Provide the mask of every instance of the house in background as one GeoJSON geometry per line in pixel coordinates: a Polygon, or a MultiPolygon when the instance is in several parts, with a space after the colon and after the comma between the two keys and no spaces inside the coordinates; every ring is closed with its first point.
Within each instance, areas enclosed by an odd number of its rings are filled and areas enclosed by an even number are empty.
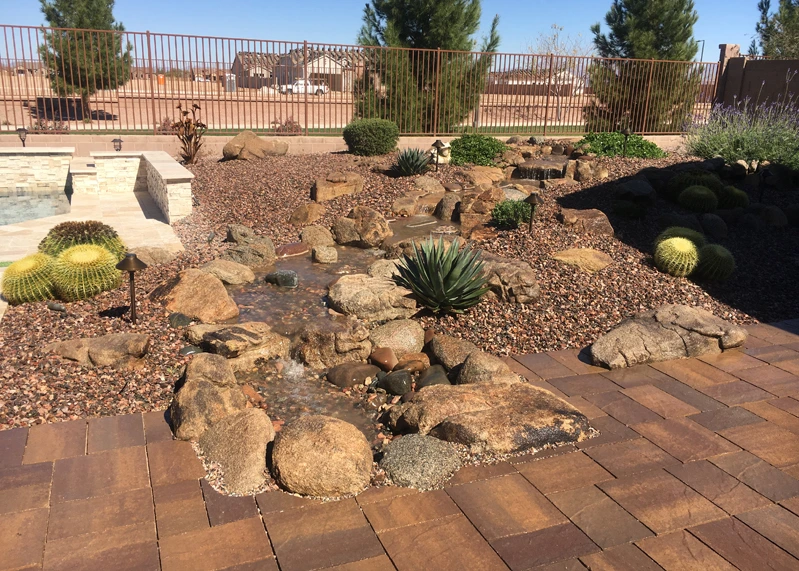
{"type": "Polygon", "coordinates": [[[324,83],[333,91],[352,91],[355,80],[362,76],[364,71],[365,59],[360,50],[339,48],[329,49],[309,49],[307,65],[305,60],[303,48],[297,48],[279,56],[272,69],[272,77],[276,86],[293,84],[296,80],[307,79],[319,83],[324,83]],[[305,76],[307,68],[307,78],[305,76]]]}
{"type": "Polygon", "coordinates": [[[275,87],[280,84],[276,81],[273,72],[274,68],[279,58],[278,54],[272,53],[246,52],[238,52],[231,67],[231,73],[235,76],[238,87],[258,89],[262,87],[275,87]]]}

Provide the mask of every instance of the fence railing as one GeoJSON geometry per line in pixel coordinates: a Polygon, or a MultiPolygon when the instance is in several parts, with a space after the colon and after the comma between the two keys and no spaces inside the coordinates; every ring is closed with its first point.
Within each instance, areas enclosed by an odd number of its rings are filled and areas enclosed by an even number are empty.
{"type": "Polygon", "coordinates": [[[474,130],[488,134],[577,134],[592,130],[630,129],[646,134],[683,132],[686,120],[705,117],[713,104],[719,63],[625,60],[550,55],[465,52],[387,48],[136,32],[95,31],[0,25],[0,133],[22,127],[41,132],[117,132],[170,133],[170,123],[178,117],[177,105],[201,105],[200,117],[213,133],[234,133],[244,129],[277,134],[339,134],[354,117],[381,117],[395,121],[404,135],[449,135],[474,130]]]}

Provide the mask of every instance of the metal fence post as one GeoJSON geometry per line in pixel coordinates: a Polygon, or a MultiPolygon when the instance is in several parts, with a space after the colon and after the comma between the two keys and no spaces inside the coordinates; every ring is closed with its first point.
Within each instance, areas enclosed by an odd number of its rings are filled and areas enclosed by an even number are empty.
{"type": "Polygon", "coordinates": [[[153,134],[157,136],[158,130],[158,121],[156,118],[156,104],[155,89],[153,81],[154,70],[152,64],[152,56],[151,35],[149,29],[146,32],[147,43],[148,71],[149,76],[151,105],[153,116],[153,134]]]}
{"type": "Polygon", "coordinates": [[[439,116],[440,110],[439,106],[440,90],[440,79],[441,73],[440,69],[441,59],[441,48],[437,47],[436,70],[436,86],[434,94],[435,99],[433,137],[437,136],[440,123],[439,122],[439,116]]]}
{"type": "Polygon", "coordinates": [[[303,54],[304,76],[305,85],[304,86],[304,126],[305,136],[308,136],[308,92],[309,88],[308,67],[308,49],[307,40],[304,40],[303,45],[303,54]]]}
{"type": "Polygon", "coordinates": [[[650,71],[648,79],[648,83],[647,92],[645,103],[645,107],[643,119],[643,124],[640,130],[643,137],[647,126],[648,112],[650,100],[652,83],[652,79],[655,61],[653,57],[650,65],[650,71]]]}
{"type": "Polygon", "coordinates": [[[544,121],[543,136],[546,136],[547,131],[549,104],[551,89],[552,79],[554,60],[554,55],[550,53],[549,56],[549,68],[547,88],[547,93],[545,103],[544,121]]]}

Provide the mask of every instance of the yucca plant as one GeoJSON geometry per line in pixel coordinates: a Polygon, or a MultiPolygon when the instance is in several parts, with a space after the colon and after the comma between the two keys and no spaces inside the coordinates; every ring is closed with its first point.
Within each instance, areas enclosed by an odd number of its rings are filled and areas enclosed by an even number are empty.
{"type": "Polygon", "coordinates": [[[400,275],[394,277],[396,283],[411,290],[423,305],[436,313],[460,313],[478,303],[483,295],[488,292],[487,279],[483,273],[483,264],[480,250],[472,251],[470,244],[461,249],[459,240],[455,239],[448,247],[441,236],[437,242],[430,238],[419,246],[413,243],[413,255],[404,255],[397,266],[400,275]]]}
{"type": "Polygon", "coordinates": [[[401,151],[397,154],[397,158],[393,167],[396,173],[402,176],[410,176],[424,173],[429,169],[430,155],[421,149],[415,148],[409,148],[401,151]]]}

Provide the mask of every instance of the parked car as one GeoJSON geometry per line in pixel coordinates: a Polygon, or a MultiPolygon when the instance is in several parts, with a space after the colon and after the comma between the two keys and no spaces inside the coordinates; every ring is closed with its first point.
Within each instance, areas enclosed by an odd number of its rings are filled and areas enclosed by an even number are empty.
{"type": "Polygon", "coordinates": [[[293,83],[288,85],[284,85],[280,87],[281,93],[288,94],[300,94],[309,93],[318,95],[322,95],[329,92],[329,87],[323,83],[319,83],[308,80],[298,80],[293,83]]]}

